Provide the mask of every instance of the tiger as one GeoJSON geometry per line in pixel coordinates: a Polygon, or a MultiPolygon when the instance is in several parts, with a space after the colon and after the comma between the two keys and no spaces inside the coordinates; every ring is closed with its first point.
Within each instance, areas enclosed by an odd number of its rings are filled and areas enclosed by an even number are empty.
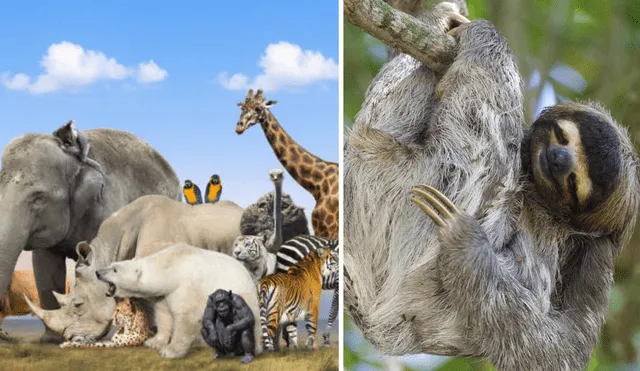
{"type": "Polygon", "coordinates": [[[297,263],[293,265],[285,272],[279,272],[265,277],[259,283],[259,294],[260,316],[262,331],[262,336],[265,350],[270,351],[279,350],[279,335],[278,330],[281,322],[286,323],[304,319],[308,335],[306,346],[315,350],[316,338],[316,332],[322,287],[323,276],[338,271],[338,257],[332,250],[325,248],[319,248],[311,252],[297,263]]]}
{"type": "Polygon", "coordinates": [[[264,233],[257,236],[244,235],[236,237],[233,245],[232,256],[237,260],[241,262],[250,273],[254,281],[258,283],[261,279],[267,275],[275,273],[276,269],[276,254],[270,253],[266,250],[264,233]]]}
{"type": "Polygon", "coordinates": [[[144,342],[151,334],[147,315],[143,309],[134,301],[128,298],[125,298],[117,304],[112,318],[117,331],[109,341],[90,343],[66,342],[61,343],[59,348],[105,348],[128,347],[135,347],[142,346],[144,342]]]}

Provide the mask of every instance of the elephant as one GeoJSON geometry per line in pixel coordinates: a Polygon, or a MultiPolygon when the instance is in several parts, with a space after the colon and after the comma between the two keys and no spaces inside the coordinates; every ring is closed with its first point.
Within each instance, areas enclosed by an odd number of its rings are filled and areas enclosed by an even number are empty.
{"type": "MultiPolygon", "coordinates": [[[[129,132],[104,128],[87,130],[80,133],[90,145],[88,155],[94,162],[89,162],[69,150],[69,144],[63,139],[78,134],[64,131],[76,129],[67,125],[57,130],[55,134],[31,133],[17,137],[6,145],[2,153],[0,173],[0,287],[0,297],[7,291],[11,277],[21,251],[32,251],[32,261],[40,302],[43,308],[51,310],[60,308],[52,292],[64,292],[66,276],[65,258],[77,259],[75,248],[80,241],[89,240],[95,237],[102,222],[116,210],[142,196],[153,194],[163,195],[181,201],[181,187],[176,174],[165,158],[146,142],[129,132]]],[[[60,342],[60,338],[47,328],[41,339],[42,342],[60,342]]],[[[70,145],[81,147],[80,140],[70,145]]],[[[82,153],[82,149],[77,148],[77,153],[82,153]]]]}
{"type": "MultiPolygon", "coordinates": [[[[243,208],[231,201],[225,200],[214,203],[191,205],[162,196],[151,195],[142,197],[123,207],[103,222],[95,238],[89,244],[85,241],[79,243],[76,248],[79,258],[76,263],[75,276],[75,283],[68,294],[54,293],[61,306],[59,310],[44,310],[27,301],[34,313],[50,328],[61,335],[68,341],[87,343],[92,343],[108,334],[112,315],[116,305],[114,298],[106,296],[109,286],[97,278],[96,271],[114,262],[139,258],[150,255],[176,243],[185,243],[196,247],[231,255],[234,240],[240,233],[240,220],[243,213],[243,208]]],[[[162,303],[146,302],[143,305],[146,311],[153,307],[151,322],[156,323],[171,315],[162,303]]]]}

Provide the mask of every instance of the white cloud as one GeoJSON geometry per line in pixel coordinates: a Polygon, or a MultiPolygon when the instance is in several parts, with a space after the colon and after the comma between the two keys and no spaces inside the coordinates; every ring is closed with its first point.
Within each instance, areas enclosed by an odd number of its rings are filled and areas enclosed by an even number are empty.
{"type": "Polygon", "coordinates": [[[325,80],[338,80],[338,64],[331,58],[325,58],[320,51],[304,50],[299,46],[286,42],[280,42],[276,44],[269,44],[260,60],[259,65],[262,69],[262,73],[258,75],[250,82],[250,78],[243,74],[237,73],[230,77],[226,72],[219,74],[219,81],[223,87],[232,90],[240,90],[250,88],[260,88],[266,91],[273,91],[283,88],[295,88],[319,82],[325,80]]]}
{"type": "Polygon", "coordinates": [[[227,72],[220,73],[219,80],[221,85],[230,90],[239,90],[245,88],[250,80],[245,75],[237,73],[229,78],[227,72]]]}
{"type": "Polygon", "coordinates": [[[139,64],[138,75],[138,82],[143,83],[151,83],[161,81],[165,79],[168,74],[167,71],[161,68],[152,60],[148,61],[150,62],[144,63],[144,62],[139,64]]]}
{"type": "Polygon", "coordinates": [[[113,58],[108,58],[104,53],[91,50],[85,50],[82,46],[65,41],[57,44],[51,44],[40,63],[45,72],[36,77],[32,83],[28,75],[19,73],[12,76],[9,72],[3,72],[1,82],[7,89],[18,90],[26,90],[35,94],[49,93],[60,90],[69,90],[87,86],[101,80],[122,80],[136,76],[139,83],[150,83],[160,81],[167,77],[167,71],[162,69],[152,60],[140,63],[138,68],[125,66],[119,63],[113,58]]]}
{"type": "Polygon", "coordinates": [[[21,73],[17,74],[12,77],[11,78],[9,72],[2,73],[2,84],[9,89],[14,90],[22,90],[26,88],[29,84],[30,78],[26,75],[21,73]]]}

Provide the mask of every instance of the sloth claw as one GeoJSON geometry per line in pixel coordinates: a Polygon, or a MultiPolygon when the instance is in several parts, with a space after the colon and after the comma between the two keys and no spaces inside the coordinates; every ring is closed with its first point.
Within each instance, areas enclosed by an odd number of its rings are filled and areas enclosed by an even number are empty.
{"type": "Polygon", "coordinates": [[[456,30],[459,26],[465,23],[470,23],[470,21],[465,17],[457,13],[450,13],[447,17],[447,25],[445,31],[445,33],[452,35],[456,30]]]}
{"type": "Polygon", "coordinates": [[[444,227],[447,221],[453,220],[453,214],[457,214],[460,212],[447,197],[433,187],[422,184],[412,188],[411,193],[411,201],[418,205],[439,227],[444,227]]]}

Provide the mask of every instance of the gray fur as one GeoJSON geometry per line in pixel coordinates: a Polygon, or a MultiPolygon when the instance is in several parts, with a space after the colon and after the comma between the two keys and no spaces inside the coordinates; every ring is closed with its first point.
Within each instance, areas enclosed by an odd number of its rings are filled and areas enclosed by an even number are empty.
{"type": "MultiPolygon", "coordinates": [[[[424,147],[430,121],[432,121],[437,108],[435,89],[439,77],[427,67],[417,60],[407,54],[400,54],[382,67],[367,89],[365,100],[356,118],[356,122],[366,123],[373,128],[385,131],[398,141],[410,147],[424,147]]],[[[437,5],[434,10],[420,13],[419,18],[427,27],[439,32],[446,32],[451,28],[450,21],[460,16],[457,12],[458,7],[454,3],[444,2],[437,5]]]]}
{"type": "Polygon", "coordinates": [[[442,284],[438,276],[437,261],[440,249],[434,224],[410,202],[409,191],[416,184],[429,184],[440,190],[461,208],[478,219],[492,246],[502,246],[513,236],[516,219],[520,145],[523,135],[522,84],[514,57],[503,37],[487,21],[475,21],[456,28],[452,33],[458,41],[458,55],[438,83],[439,103],[433,87],[438,77],[406,55],[397,56],[385,66],[369,88],[363,106],[346,138],[344,153],[345,170],[344,181],[345,216],[344,228],[345,306],[367,339],[384,353],[394,355],[423,352],[448,355],[472,355],[465,342],[466,330],[461,317],[449,304],[438,297],[442,284]]]}
{"type": "MultiPolygon", "coordinates": [[[[413,16],[423,22],[425,27],[432,27],[438,23],[446,20],[438,17],[441,11],[451,11],[468,18],[468,10],[466,0],[453,0],[450,2],[442,2],[436,5],[433,11],[425,11],[422,7],[421,0],[385,0],[385,2],[396,9],[413,16]]],[[[387,60],[389,61],[399,55],[403,55],[400,51],[388,46],[387,49],[387,60]]],[[[461,19],[454,15],[454,19],[461,19]]],[[[440,29],[436,29],[436,31],[440,31],[440,29]]]]}
{"type": "MultiPolygon", "coordinates": [[[[258,199],[258,201],[250,205],[245,209],[241,219],[241,235],[253,235],[264,234],[267,242],[270,240],[274,230],[274,201],[273,192],[269,192],[258,199]]],[[[296,206],[289,194],[282,193],[282,205],[283,217],[282,221],[283,225],[282,237],[282,241],[286,241],[298,235],[309,235],[308,221],[304,213],[304,208],[296,206]]],[[[269,252],[274,253],[278,251],[277,250],[269,250],[269,252]]]]}
{"type": "Polygon", "coordinates": [[[85,134],[75,128],[74,120],[70,120],[69,122],[56,130],[53,135],[62,141],[61,148],[64,152],[76,157],[82,162],[94,167],[98,172],[102,173],[102,169],[99,163],[88,157],[90,146],[89,140],[85,134]]]}
{"type": "MultiPolygon", "coordinates": [[[[629,239],[634,228],[640,200],[640,185],[638,160],[626,130],[618,125],[602,107],[593,103],[582,104],[570,102],[552,107],[546,115],[565,117],[572,111],[578,110],[604,118],[607,124],[613,126],[620,142],[621,175],[613,193],[594,210],[582,213],[574,211],[569,215],[560,205],[551,204],[541,196],[527,174],[523,189],[523,211],[518,222],[518,231],[506,246],[492,245],[481,225],[472,217],[464,212],[457,215],[440,230],[439,241],[442,247],[438,261],[438,269],[442,283],[442,300],[450,304],[466,328],[465,347],[473,356],[483,356],[492,361],[500,370],[583,370],[588,364],[607,310],[609,293],[613,282],[614,259],[629,239]]],[[[523,162],[530,162],[528,154],[524,151],[523,162]]]]}

